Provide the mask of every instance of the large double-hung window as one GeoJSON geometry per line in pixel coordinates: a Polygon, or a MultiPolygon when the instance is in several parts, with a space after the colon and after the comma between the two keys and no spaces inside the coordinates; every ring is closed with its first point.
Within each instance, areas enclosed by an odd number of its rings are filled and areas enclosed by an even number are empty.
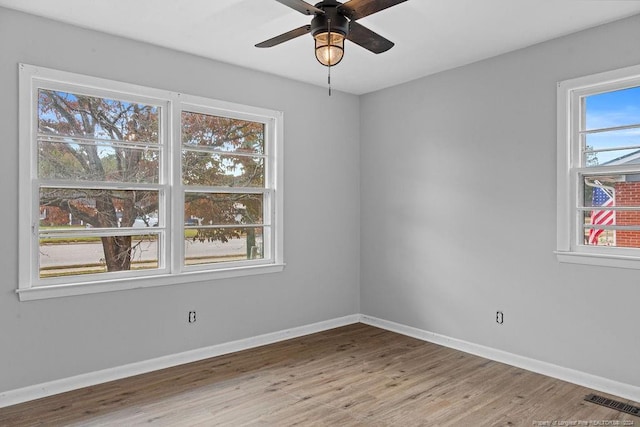
{"type": "Polygon", "coordinates": [[[282,270],[282,116],[279,112],[20,64],[20,282],[18,290],[21,300],[142,287],[277,271],[282,270]]]}
{"type": "Polygon", "coordinates": [[[560,261],[587,264],[633,268],[640,268],[640,65],[615,71],[560,82],[558,88],[558,255],[560,261]]]}

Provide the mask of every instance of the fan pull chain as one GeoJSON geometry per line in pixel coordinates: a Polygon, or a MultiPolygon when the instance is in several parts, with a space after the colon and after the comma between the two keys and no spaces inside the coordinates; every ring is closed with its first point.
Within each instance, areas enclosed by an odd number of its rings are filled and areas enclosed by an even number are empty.
{"type": "Polygon", "coordinates": [[[328,95],[331,96],[331,66],[332,62],[331,53],[331,20],[330,18],[326,21],[328,21],[328,35],[329,55],[329,59],[327,69],[328,67],[328,95]]]}

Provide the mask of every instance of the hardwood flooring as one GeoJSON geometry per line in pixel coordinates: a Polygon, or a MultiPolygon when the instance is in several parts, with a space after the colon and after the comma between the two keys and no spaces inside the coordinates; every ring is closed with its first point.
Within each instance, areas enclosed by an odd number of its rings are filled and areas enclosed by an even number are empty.
{"type": "MultiPolygon", "coordinates": [[[[468,354],[362,324],[355,324],[300,338],[103,384],[0,409],[0,426],[134,426],[145,425],[168,426],[419,426],[484,426],[601,425],[640,426],[640,418],[583,401],[592,390],[468,354]]],[[[601,395],[634,404],[639,404],[597,392],[601,395]]]]}

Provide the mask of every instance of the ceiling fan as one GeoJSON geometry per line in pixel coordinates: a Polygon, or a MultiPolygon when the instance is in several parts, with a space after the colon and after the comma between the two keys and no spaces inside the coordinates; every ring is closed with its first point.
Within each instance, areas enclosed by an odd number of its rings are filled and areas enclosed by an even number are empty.
{"type": "Polygon", "coordinates": [[[262,42],[254,46],[261,48],[272,47],[310,32],[315,40],[315,54],[318,61],[322,64],[329,67],[336,65],[341,61],[344,55],[344,40],[346,39],[376,54],[382,53],[393,47],[394,43],[356,22],[357,20],[401,3],[407,0],[352,0],[342,3],[335,0],[325,0],[318,3],[314,6],[302,0],[275,0],[305,15],[314,15],[311,23],[287,32],[262,42]]]}

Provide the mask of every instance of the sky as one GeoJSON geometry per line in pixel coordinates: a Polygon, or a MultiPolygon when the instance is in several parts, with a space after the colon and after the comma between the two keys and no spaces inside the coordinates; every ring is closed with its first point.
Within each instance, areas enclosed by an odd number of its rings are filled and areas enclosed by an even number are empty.
{"type": "Polygon", "coordinates": [[[586,145],[596,150],[603,149],[617,149],[596,153],[600,164],[631,153],[640,149],[640,86],[626,89],[594,95],[586,97],[586,117],[585,130],[605,129],[619,126],[638,125],[638,128],[586,134],[586,145]],[[618,149],[623,147],[629,147],[623,151],[618,149]]]}

